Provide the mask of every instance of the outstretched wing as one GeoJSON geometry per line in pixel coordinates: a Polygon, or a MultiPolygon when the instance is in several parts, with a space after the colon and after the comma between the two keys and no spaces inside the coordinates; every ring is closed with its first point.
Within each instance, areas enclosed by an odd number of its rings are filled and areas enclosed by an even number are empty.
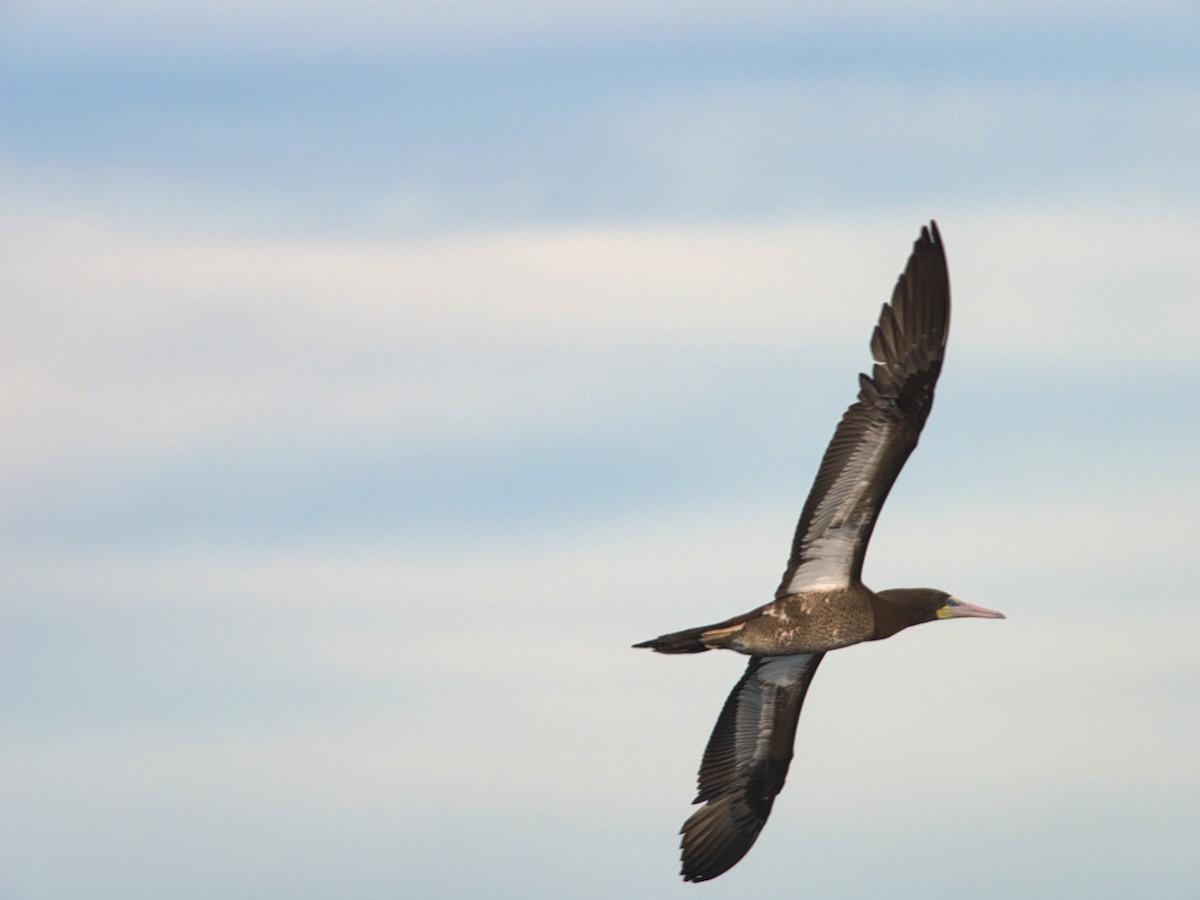
{"type": "Polygon", "coordinates": [[[798,719],[807,689],[824,654],[814,653],[780,657],[752,657],[745,672],[728,697],[706,747],[699,774],[696,803],[704,803],[682,827],[682,872],[685,881],[703,881],[717,877],[738,862],[750,849],[768,818],[775,797],[783,787],[792,755],[798,719]]]}
{"type": "Polygon", "coordinates": [[[775,596],[780,597],[806,590],[841,587],[859,583],[866,549],[879,512],[897,476],[914,447],[932,406],[934,388],[942,366],[949,325],[949,282],[944,251],[935,222],[923,230],[896,285],[891,302],[884,305],[870,344],[875,362],[871,376],[861,374],[859,398],[845,413],[826,451],[798,524],[789,564],[775,596]]]}

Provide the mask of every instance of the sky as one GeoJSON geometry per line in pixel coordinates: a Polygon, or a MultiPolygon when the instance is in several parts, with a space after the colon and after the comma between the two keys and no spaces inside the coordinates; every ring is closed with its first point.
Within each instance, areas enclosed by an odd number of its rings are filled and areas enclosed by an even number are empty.
{"type": "Polygon", "coordinates": [[[15,0],[0,7],[0,802],[0,898],[654,898],[684,896],[1195,898],[1200,892],[1200,613],[1197,609],[1200,403],[1190,375],[1200,337],[1200,12],[1190,3],[863,1],[816,10],[778,2],[435,2],[15,0]],[[863,574],[871,587],[939,586],[1009,618],[927,626],[829,656],[808,695],[789,781],[758,844],[737,868],[703,887],[678,881],[677,843],[706,736],[745,661],[729,652],[670,658],[628,649],[636,640],[725,618],[770,600],[818,460],[869,359],[869,333],[922,224],[936,217],[946,244],[956,305],[947,359],[930,422],[880,518],[863,574]]]}

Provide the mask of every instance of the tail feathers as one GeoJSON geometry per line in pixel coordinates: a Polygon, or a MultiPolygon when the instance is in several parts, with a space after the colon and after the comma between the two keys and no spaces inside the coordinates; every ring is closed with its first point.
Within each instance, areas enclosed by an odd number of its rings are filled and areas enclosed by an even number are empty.
{"type": "Polygon", "coordinates": [[[720,647],[728,647],[733,639],[749,620],[758,616],[762,611],[762,607],[713,625],[702,625],[698,628],[690,628],[685,631],[674,631],[669,635],[660,635],[652,640],[635,643],[633,647],[648,647],[658,653],[700,653],[720,647]]]}
{"type": "Polygon", "coordinates": [[[730,648],[733,641],[747,624],[761,615],[764,608],[763,606],[746,613],[721,622],[667,634],[633,645],[636,648],[648,648],[661,653],[670,654],[697,653],[716,648],[730,648]]]}
{"type": "Polygon", "coordinates": [[[669,654],[698,653],[712,649],[702,641],[701,636],[714,626],[699,627],[664,635],[633,645],[634,648],[648,648],[661,653],[669,654]]]}

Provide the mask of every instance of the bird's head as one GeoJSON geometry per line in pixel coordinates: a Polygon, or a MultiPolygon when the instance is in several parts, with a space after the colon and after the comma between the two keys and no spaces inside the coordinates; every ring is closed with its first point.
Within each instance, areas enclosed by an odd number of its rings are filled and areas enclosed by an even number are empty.
{"type": "Polygon", "coordinates": [[[965,617],[1005,619],[1002,613],[969,603],[943,591],[926,588],[906,588],[879,591],[877,595],[890,609],[876,611],[877,625],[877,638],[887,636],[906,627],[935,620],[965,617]]]}

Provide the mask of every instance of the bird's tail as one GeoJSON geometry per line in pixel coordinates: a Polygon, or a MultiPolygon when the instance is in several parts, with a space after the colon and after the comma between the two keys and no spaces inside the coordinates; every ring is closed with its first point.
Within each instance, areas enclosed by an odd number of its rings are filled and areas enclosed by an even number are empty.
{"type": "Polygon", "coordinates": [[[663,635],[656,638],[634,644],[633,648],[648,648],[658,652],[668,654],[699,653],[711,649],[700,637],[713,626],[703,626],[663,635]]]}
{"type": "Polygon", "coordinates": [[[719,623],[689,629],[664,635],[633,645],[634,648],[648,648],[660,653],[669,654],[698,653],[711,649],[729,647],[731,642],[748,622],[758,616],[763,610],[760,608],[719,623]]]}

